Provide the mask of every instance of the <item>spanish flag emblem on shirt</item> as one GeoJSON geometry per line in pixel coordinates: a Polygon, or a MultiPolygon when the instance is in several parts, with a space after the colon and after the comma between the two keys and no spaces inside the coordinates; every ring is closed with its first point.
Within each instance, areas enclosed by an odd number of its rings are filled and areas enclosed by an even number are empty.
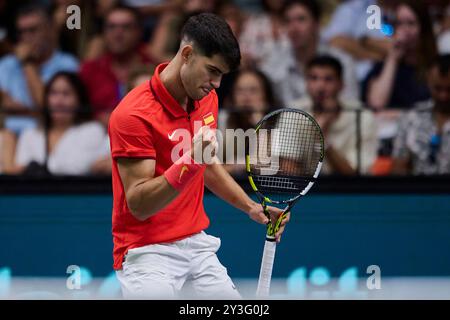
{"type": "Polygon", "coordinates": [[[204,125],[210,125],[214,123],[215,121],[215,119],[212,113],[213,112],[209,112],[209,113],[203,116],[203,119],[204,125]]]}

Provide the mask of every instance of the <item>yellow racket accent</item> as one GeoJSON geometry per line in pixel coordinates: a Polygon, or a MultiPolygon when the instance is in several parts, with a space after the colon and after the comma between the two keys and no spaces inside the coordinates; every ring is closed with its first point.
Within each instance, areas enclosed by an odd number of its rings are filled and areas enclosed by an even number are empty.
{"type": "Polygon", "coordinates": [[[270,219],[270,214],[268,210],[267,211],[267,206],[264,202],[263,206],[264,212],[269,219],[269,221],[267,224],[267,236],[270,237],[275,237],[275,234],[279,231],[281,223],[286,217],[288,213],[289,212],[283,212],[278,218],[274,226],[274,223],[273,225],[270,219]]]}
{"type": "Polygon", "coordinates": [[[246,171],[249,172],[250,172],[250,155],[246,155],[246,171]]]}
{"type": "Polygon", "coordinates": [[[251,176],[247,177],[249,178],[250,185],[251,185],[254,191],[258,191],[258,190],[254,182],[252,177],[251,176]]]}

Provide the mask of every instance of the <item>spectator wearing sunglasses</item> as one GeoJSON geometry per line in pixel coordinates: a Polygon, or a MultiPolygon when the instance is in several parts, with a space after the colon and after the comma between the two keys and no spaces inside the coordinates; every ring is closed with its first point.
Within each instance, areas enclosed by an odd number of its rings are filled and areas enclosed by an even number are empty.
{"type": "MultiPolygon", "coordinates": [[[[43,106],[45,85],[53,75],[60,71],[78,71],[78,61],[74,56],[57,50],[57,42],[51,18],[46,7],[36,4],[32,4],[20,8],[16,18],[16,28],[18,41],[12,54],[7,55],[0,60],[0,87],[3,97],[3,106],[18,113],[23,112],[41,110],[43,106]]],[[[31,117],[19,116],[8,116],[5,120],[5,127],[18,134],[25,129],[37,126],[37,121],[31,117]]]]}

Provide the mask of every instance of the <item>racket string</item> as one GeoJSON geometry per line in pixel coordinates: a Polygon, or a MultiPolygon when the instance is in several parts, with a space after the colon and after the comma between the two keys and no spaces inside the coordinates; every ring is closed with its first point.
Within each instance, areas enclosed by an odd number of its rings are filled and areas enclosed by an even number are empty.
{"type": "Polygon", "coordinates": [[[294,111],[285,111],[276,114],[262,122],[257,132],[257,154],[251,155],[252,159],[250,167],[251,174],[258,189],[263,193],[274,193],[278,194],[278,200],[300,193],[308,184],[308,182],[312,180],[317,167],[323,156],[323,142],[322,135],[318,126],[315,122],[303,113],[294,111]]]}

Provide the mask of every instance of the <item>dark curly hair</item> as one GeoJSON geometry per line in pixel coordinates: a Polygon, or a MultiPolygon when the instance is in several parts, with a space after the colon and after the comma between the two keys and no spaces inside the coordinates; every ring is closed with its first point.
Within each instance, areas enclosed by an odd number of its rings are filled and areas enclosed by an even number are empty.
{"type": "Polygon", "coordinates": [[[181,32],[181,39],[186,38],[194,43],[195,46],[204,56],[211,57],[216,54],[220,54],[224,59],[230,69],[230,71],[239,68],[241,57],[239,45],[230,27],[223,18],[211,13],[201,13],[196,15],[191,16],[184,25],[181,32]]]}

